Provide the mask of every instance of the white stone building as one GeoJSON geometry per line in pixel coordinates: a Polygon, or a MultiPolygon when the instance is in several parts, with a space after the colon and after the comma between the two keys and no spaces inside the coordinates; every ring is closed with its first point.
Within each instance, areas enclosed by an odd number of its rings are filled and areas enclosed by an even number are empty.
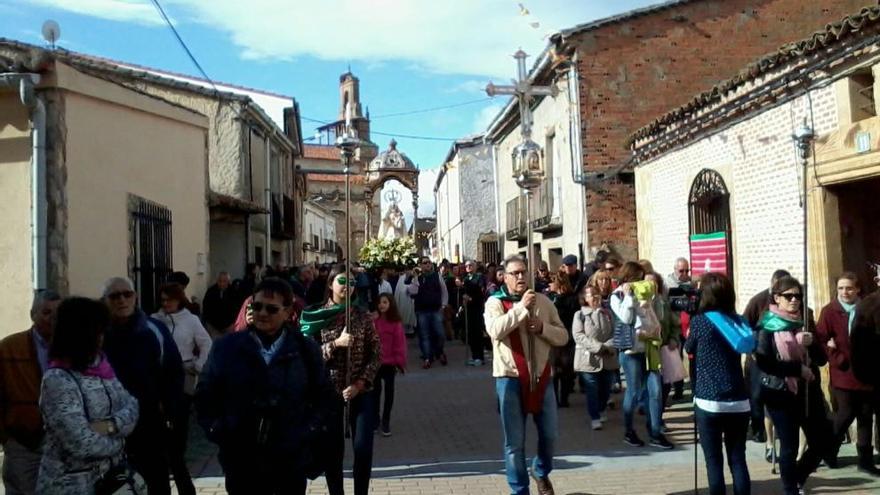
{"type": "Polygon", "coordinates": [[[447,259],[456,263],[471,259],[486,262],[498,262],[500,253],[496,225],[495,185],[493,168],[492,147],[484,142],[483,134],[457,140],[450,148],[436,180],[434,190],[437,217],[436,238],[438,259],[447,259]]]}
{"type": "Polygon", "coordinates": [[[305,201],[303,205],[303,241],[304,261],[308,263],[324,264],[338,262],[340,249],[336,234],[336,217],[333,211],[313,201],[305,201]]]}
{"type": "Polygon", "coordinates": [[[725,232],[727,240],[728,272],[733,278],[740,310],[752,295],[766,288],[773,271],[782,267],[803,281],[805,245],[803,179],[807,182],[808,283],[811,306],[818,309],[831,301],[836,276],[845,269],[857,272],[863,280],[863,287],[873,287],[867,263],[880,260],[880,239],[875,220],[880,211],[875,199],[880,192],[880,126],[875,99],[879,89],[874,83],[880,75],[880,8],[873,7],[807,38],[751,65],[737,77],[724,82],[638,131],[632,138],[637,161],[636,174],[639,256],[651,260],[656,268],[670,271],[675,258],[691,254],[689,241],[694,234],[725,232]],[[805,123],[817,136],[806,172],[794,146],[793,133],[805,123]]]}
{"type": "MultiPolygon", "coordinates": [[[[537,97],[532,109],[533,121],[532,139],[544,148],[546,178],[545,186],[535,192],[532,212],[533,238],[537,259],[548,261],[553,270],[561,264],[561,258],[568,254],[575,254],[582,263],[587,255],[585,192],[581,184],[583,177],[576,74],[574,68],[562,69],[552,66],[549,51],[544,51],[528,77],[533,84],[554,85],[560,90],[557,96],[537,97]]],[[[512,100],[490,124],[486,134],[486,141],[492,144],[494,160],[495,202],[497,206],[496,222],[502,257],[516,253],[527,255],[525,197],[514,182],[512,156],[513,149],[522,141],[519,110],[516,102],[512,100]]]]}

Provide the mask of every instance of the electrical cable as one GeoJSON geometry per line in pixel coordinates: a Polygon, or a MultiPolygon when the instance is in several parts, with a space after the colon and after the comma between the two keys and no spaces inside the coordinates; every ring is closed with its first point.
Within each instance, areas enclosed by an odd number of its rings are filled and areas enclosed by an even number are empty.
{"type": "Polygon", "coordinates": [[[165,12],[158,0],[151,0],[151,1],[163,19],[174,35],[178,42],[201,75],[209,82],[213,89],[219,93],[219,91],[212,79],[207,74],[188,47],[165,12]]]}
{"type": "Polygon", "coordinates": [[[415,110],[371,116],[371,119],[376,119],[411,115],[436,111],[464,106],[488,101],[495,99],[492,97],[487,97],[485,98],[478,99],[447,105],[415,110]]]}

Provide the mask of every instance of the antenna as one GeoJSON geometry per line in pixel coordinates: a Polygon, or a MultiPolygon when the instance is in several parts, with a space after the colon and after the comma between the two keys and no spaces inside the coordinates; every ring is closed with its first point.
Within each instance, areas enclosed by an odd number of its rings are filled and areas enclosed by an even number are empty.
{"type": "Polygon", "coordinates": [[[55,21],[50,19],[45,21],[42,26],[41,32],[43,37],[46,42],[48,42],[53,50],[56,48],[56,42],[60,37],[61,32],[59,24],[55,21]]]}

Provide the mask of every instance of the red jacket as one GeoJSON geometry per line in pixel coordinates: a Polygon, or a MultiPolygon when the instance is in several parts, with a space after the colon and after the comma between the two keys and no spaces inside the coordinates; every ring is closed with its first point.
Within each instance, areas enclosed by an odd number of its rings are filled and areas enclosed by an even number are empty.
{"type": "Polygon", "coordinates": [[[829,304],[823,308],[817,327],[817,336],[828,358],[830,371],[831,383],[833,387],[846,390],[869,391],[873,389],[870,385],[864,384],[855,377],[851,365],[851,351],[848,315],[836,298],[829,304]],[[826,343],[834,338],[835,348],[829,348],[826,343]]]}
{"type": "Polygon", "coordinates": [[[398,366],[402,368],[406,368],[407,358],[407,346],[402,324],[401,322],[392,322],[380,318],[375,320],[374,324],[380,340],[381,352],[381,363],[385,365],[398,366]]]}

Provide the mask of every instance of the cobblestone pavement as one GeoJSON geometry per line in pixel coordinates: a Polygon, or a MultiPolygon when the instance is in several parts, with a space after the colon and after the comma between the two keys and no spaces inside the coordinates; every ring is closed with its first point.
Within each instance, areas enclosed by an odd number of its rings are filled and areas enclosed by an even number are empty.
{"type": "MultiPolygon", "coordinates": [[[[503,472],[501,432],[497,417],[490,366],[464,367],[465,347],[459,343],[448,343],[449,366],[423,370],[418,366],[416,342],[410,341],[410,372],[398,379],[392,419],[392,437],[376,437],[373,477],[370,493],[386,495],[504,494],[508,492],[503,472]]],[[[619,409],[610,411],[610,420],[602,431],[589,430],[583,395],[577,394],[572,397],[571,409],[560,409],[556,465],[551,477],[559,495],[654,494],[694,494],[694,453],[690,403],[675,403],[665,417],[672,432],[668,437],[678,445],[674,451],[662,451],[650,447],[632,448],[622,443],[622,415],[619,409]]],[[[807,482],[811,494],[880,494],[880,480],[856,472],[854,447],[846,444],[841,451],[842,468],[833,471],[823,467],[807,482]]],[[[199,494],[224,494],[221,474],[212,446],[202,439],[194,439],[190,453],[192,470],[196,475],[199,494]]],[[[763,459],[763,446],[749,442],[748,455],[754,495],[781,493],[780,481],[763,459]]],[[[701,493],[707,493],[703,457],[699,450],[697,461],[697,480],[701,493]]],[[[327,493],[323,478],[310,484],[309,494],[327,493]]],[[[534,454],[536,437],[533,427],[527,433],[528,454],[534,454]]],[[[637,417],[638,432],[645,438],[644,417],[637,417]]],[[[347,493],[352,493],[351,480],[347,479],[347,493]]],[[[614,395],[618,402],[623,395],[614,395]]]]}

